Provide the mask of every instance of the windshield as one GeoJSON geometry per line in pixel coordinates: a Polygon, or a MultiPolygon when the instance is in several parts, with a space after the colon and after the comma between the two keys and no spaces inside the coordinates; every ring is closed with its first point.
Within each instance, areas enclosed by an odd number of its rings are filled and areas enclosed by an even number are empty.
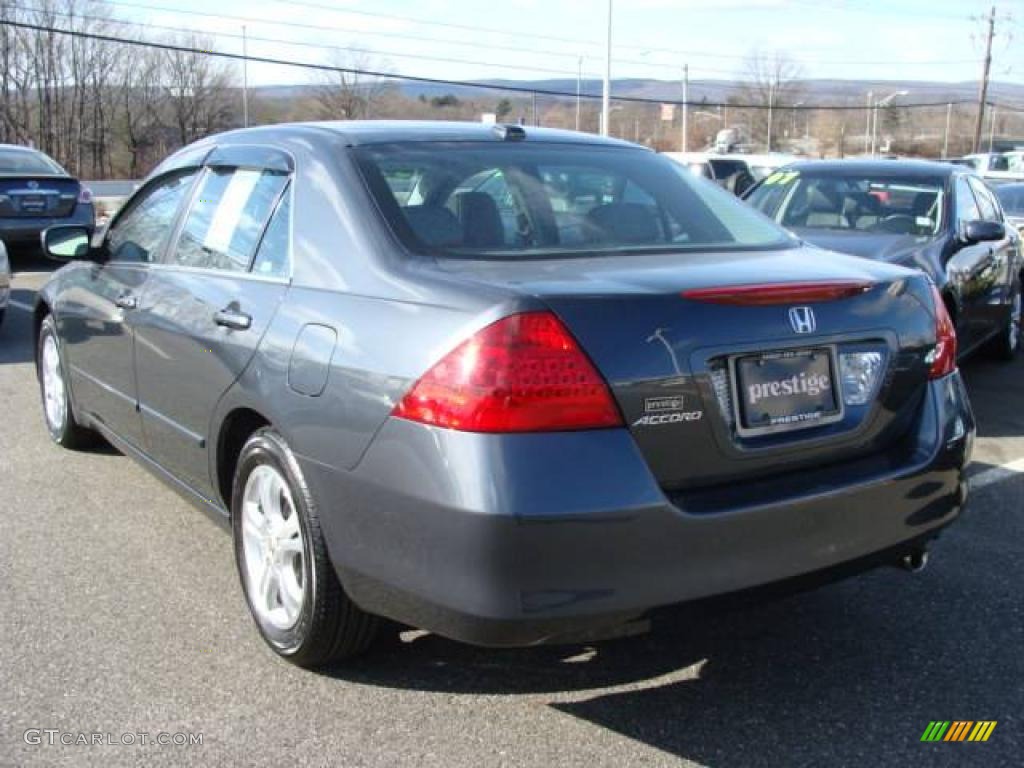
{"type": "Polygon", "coordinates": [[[40,153],[22,150],[6,150],[0,149],[0,174],[19,174],[46,175],[63,174],[63,170],[48,158],[40,153]]]}
{"type": "Polygon", "coordinates": [[[546,143],[408,142],[356,148],[357,161],[380,208],[397,235],[413,251],[442,255],[481,258],[528,258],[637,252],[789,247],[792,239],[781,229],[711,183],[695,178],[688,169],[673,161],[640,149],[546,143]]]}
{"type": "Polygon", "coordinates": [[[882,234],[928,236],[937,234],[941,229],[944,195],[944,183],[941,177],[930,178],[864,177],[858,175],[810,174],[782,170],[768,177],[747,199],[750,204],[787,228],[855,231],[882,234]]]}
{"type": "Polygon", "coordinates": [[[1024,215],[1024,185],[1020,184],[996,186],[994,190],[1002,206],[1007,214],[1014,215],[1024,215]]]}

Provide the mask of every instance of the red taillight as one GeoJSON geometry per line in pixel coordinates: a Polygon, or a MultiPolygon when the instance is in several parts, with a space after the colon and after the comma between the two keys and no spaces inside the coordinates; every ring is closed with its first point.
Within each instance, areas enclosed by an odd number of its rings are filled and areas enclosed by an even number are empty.
{"type": "Polygon", "coordinates": [[[795,303],[810,303],[828,301],[854,296],[866,292],[872,287],[874,283],[863,281],[841,281],[811,282],[796,282],[736,285],[688,290],[680,294],[686,299],[720,304],[758,306],[795,303]]]}
{"type": "Polygon", "coordinates": [[[84,186],[80,186],[77,202],[84,204],[91,203],[93,200],[93,196],[92,192],[89,188],[84,186]]]}
{"type": "Polygon", "coordinates": [[[955,327],[944,301],[938,290],[933,285],[932,289],[936,318],[936,344],[929,356],[930,365],[929,378],[934,379],[945,376],[953,372],[956,368],[957,346],[955,327]]]}
{"type": "Polygon", "coordinates": [[[551,312],[531,312],[509,316],[482,329],[448,354],[421,378],[393,410],[395,416],[431,425],[472,432],[523,432],[589,429],[621,426],[621,417],[605,382],[562,323],[551,312]]]}

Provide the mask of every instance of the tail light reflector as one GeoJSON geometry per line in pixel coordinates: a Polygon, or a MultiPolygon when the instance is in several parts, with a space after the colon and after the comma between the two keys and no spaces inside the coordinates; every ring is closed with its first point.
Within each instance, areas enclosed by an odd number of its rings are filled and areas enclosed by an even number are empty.
{"type": "Polygon", "coordinates": [[[870,281],[842,281],[794,282],[738,285],[696,289],[682,292],[683,299],[721,304],[747,306],[759,306],[783,304],[824,302],[858,295],[867,291],[874,285],[870,281]]]}
{"type": "Polygon", "coordinates": [[[622,419],[606,383],[563,324],[551,312],[531,312],[509,316],[482,329],[445,356],[424,375],[395,407],[393,416],[431,425],[465,431],[497,433],[593,429],[622,426],[622,419]]]}
{"type": "Polygon", "coordinates": [[[932,287],[935,312],[936,330],[936,344],[925,360],[931,364],[929,372],[929,378],[936,379],[947,375],[956,369],[957,349],[957,342],[954,324],[941,295],[935,286],[932,287]]]}

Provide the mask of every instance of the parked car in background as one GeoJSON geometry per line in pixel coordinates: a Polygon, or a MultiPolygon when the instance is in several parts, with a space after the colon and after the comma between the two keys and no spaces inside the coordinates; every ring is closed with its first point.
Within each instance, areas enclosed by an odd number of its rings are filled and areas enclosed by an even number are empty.
{"type": "Polygon", "coordinates": [[[747,202],[805,240],[831,250],[915,267],[927,273],[939,288],[956,325],[962,356],[986,343],[1007,360],[1015,354],[1020,340],[1022,269],[1021,237],[1013,227],[1008,227],[1000,205],[991,189],[976,174],[961,166],[923,161],[845,161],[801,161],[765,179],[747,194],[747,202]]]}
{"type": "Polygon", "coordinates": [[[996,184],[1017,181],[1024,181],[1024,167],[1020,167],[1019,159],[1016,155],[1012,156],[1008,153],[993,153],[972,154],[949,161],[955,164],[965,166],[974,170],[985,179],[996,184]]]}
{"type": "Polygon", "coordinates": [[[11,279],[11,271],[10,264],[6,248],[2,240],[0,240],[0,324],[2,324],[6,311],[8,305],[11,279]]]}
{"type": "Polygon", "coordinates": [[[975,425],[955,362],[956,339],[944,306],[926,277],[909,269],[828,253],[804,244],[730,195],[642,147],[578,133],[499,125],[360,121],[274,126],[231,132],[182,149],[159,167],[90,244],[84,227],[54,226],[44,236],[49,255],[69,261],[40,291],[35,309],[38,367],[46,427],[57,444],[78,445],[96,429],[232,528],[240,580],[256,625],[272,650],[301,665],[316,666],[368,647],[380,616],[483,645],[521,645],[614,633],[655,607],[801,576],[833,576],[888,562],[920,567],[929,541],[960,513],[975,425]]]}
{"type": "Polygon", "coordinates": [[[1024,183],[1009,183],[996,186],[994,191],[1002,206],[1007,222],[1017,228],[1024,235],[1024,183]]]}
{"type": "Polygon", "coordinates": [[[685,166],[694,174],[714,181],[724,188],[736,195],[741,195],[750,187],[776,170],[796,160],[796,157],[783,154],[740,154],[688,153],[666,152],[666,156],[685,166]]]}
{"type": "Polygon", "coordinates": [[[48,227],[58,224],[78,225],[92,230],[96,224],[91,191],[70,175],[58,164],[44,153],[22,146],[0,144],[0,236],[9,247],[22,244],[38,245],[41,232],[48,227]]]}

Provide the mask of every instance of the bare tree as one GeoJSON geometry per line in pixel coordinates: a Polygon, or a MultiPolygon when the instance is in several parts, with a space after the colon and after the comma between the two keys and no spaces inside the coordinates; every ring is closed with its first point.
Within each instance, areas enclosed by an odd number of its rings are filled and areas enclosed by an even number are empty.
{"type": "Polygon", "coordinates": [[[193,50],[172,50],[164,52],[164,74],[163,79],[171,123],[177,132],[176,138],[179,145],[185,145],[205,136],[230,127],[234,111],[230,93],[233,83],[232,71],[220,60],[202,52],[213,48],[210,41],[195,35],[187,35],[174,40],[181,47],[193,50]]]}
{"type": "Polygon", "coordinates": [[[314,95],[318,116],[324,119],[366,119],[372,117],[384,96],[391,90],[390,83],[380,78],[361,74],[358,70],[382,71],[384,67],[376,63],[365,53],[346,54],[337,50],[331,57],[330,65],[337,68],[324,72],[320,83],[315,88],[314,95]]]}
{"type": "Polygon", "coordinates": [[[745,64],[744,80],[737,90],[737,100],[741,103],[752,105],[760,108],[748,110],[744,117],[752,132],[752,137],[768,145],[769,134],[773,137],[769,151],[775,146],[776,127],[779,119],[780,110],[791,107],[799,101],[804,89],[800,81],[802,73],[800,66],[794,62],[783,52],[766,53],[762,51],[754,51],[748,57],[745,64]]]}

